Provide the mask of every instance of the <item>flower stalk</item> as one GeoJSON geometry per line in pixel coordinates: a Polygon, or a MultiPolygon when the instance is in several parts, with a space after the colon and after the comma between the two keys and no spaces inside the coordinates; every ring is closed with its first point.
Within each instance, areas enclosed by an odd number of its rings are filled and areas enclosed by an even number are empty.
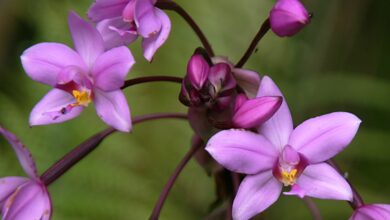
{"type": "Polygon", "coordinates": [[[167,76],[148,76],[146,77],[142,77],[126,80],[124,84],[121,88],[122,89],[138,84],[153,82],[167,82],[182,83],[183,78],[179,77],[167,76]]]}

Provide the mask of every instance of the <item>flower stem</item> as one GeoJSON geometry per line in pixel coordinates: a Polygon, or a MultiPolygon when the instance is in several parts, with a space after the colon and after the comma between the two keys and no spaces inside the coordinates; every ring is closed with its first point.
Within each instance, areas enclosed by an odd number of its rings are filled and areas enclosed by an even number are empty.
{"type": "MultiPolygon", "coordinates": [[[[48,186],[55,181],[85,157],[90,154],[93,150],[97,148],[102,141],[108,136],[115,132],[116,130],[110,127],[96,134],[88,139],[72,150],[61,159],[53,165],[46,171],[41,175],[41,179],[44,184],[48,186]]],[[[187,115],[180,113],[159,113],[157,114],[153,114],[138,116],[133,119],[133,125],[150,120],[171,118],[180,119],[187,119],[187,115]]]]}
{"type": "MultiPolygon", "coordinates": [[[[364,205],[364,202],[361,196],[356,189],[347,178],[346,180],[350,186],[352,190],[353,196],[353,200],[352,202],[348,202],[353,210],[357,209],[358,208],[363,205],[364,205]]],[[[332,166],[334,168],[343,176],[344,176],[344,174],[343,172],[337,164],[332,160],[328,160],[328,164],[332,166]]]]}
{"type": "Polygon", "coordinates": [[[320,212],[318,208],[312,199],[308,197],[304,197],[303,200],[305,204],[308,208],[314,220],[322,220],[322,217],[320,212]]]}
{"type": "Polygon", "coordinates": [[[157,220],[159,217],[162,208],[165,202],[170,191],[179,175],[190,160],[194,155],[200,148],[202,145],[202,141],[197,141],[199,142],[193,144],[189,150],[185,155],[178,165],[166,184],[156,204],[150,217],[149,216],[149,220],[157,220]]]}
{"type": "Polygon", "coordinates": [[[167,76],[148,76],[146,77],[142,77],[126,80],[124,85],[120,88],[123,89],[124,89],[133,85],[150,82],[168,82],[181,83],[183,79],[184,78],[179,77],[167,76]]]}
{"type": "Polygon", "coordinates": [[[156,4],[156,6],[162,9],[171,10],[176,12],[177,13],[186,21],[196,34],[200,40],[207,52],[210,57],[214,57],[214,52],[209,42],[204,34],[198,25],[190,15],[179,5],[175,2],[170,0],[159,0],[156,4]]]}
{"type": "Polygon", "coordinates": [[[269,19],[266,19],[263,23],[259,30],[252,41],[248,48],[242,57],[239,61],[235,66],[239,68],[241,68],[245,64],[252,54],[260,40],[263,38],[270,28],[270,24],[269,19]]]}

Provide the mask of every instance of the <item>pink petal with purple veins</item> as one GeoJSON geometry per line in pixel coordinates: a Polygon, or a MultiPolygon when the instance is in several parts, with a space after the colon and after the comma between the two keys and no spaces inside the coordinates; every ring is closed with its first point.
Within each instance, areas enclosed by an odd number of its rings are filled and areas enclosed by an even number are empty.
{"type": "Polygon", "coordinates": [[[130,131],[132,126],[131,123],[130,112],[126,98],[121,90],[118,90],[110,92],[106,92],[96,89],[94,91],[94,101],[96,110],[99,117],[107,124],[111,126],[120,131],[126,132],[130,131]]]}
{"type": "Polygon", "coordinates": [[[250,99],[243,104],[234,114],[232,120],[234,127],[247,129],[251,128],[258,127],[266,121],[272,117],[279,108],[283,102],[281,97],[276,97],[270,96],[268,97],[262,97],[258,98],[250,99]]]}
{"type": "Polygon", "coordinates": [[[122,17],[124,21],[129,22],[133,22],[135,18],[135,5],[137,0],[130,0],[129,2],[124,9],[122,13],[122,17]]]}
{"type": "Polygon", "coordinates": [[[306,157],[310,163],[316,163],[325,161],[333,157],[345,148],[353,139],[359,127],[361,120],[351,113],[341,112],[336,112],[317,117],[307,120],[298,126],[292,133],[290,137],[289,144],[306,157]]]}
{"type": "Polygon", "coordinates": [[[103,40],[100,34],[95,27],[91,24],[85,21],[81,18],[74,12],[70,12],[68,16],[68,21],[69,27],[76,50],[81,56],[88,67],[91,68],[95,61],[97,57],[103,53],[105,49],[103,40]]]}
{"type": "Polygon", "coordinates": [[[282,188],[282,184],[275,179],[272,174],[272,171],[267,171],[254,175],[249,175],[245,177],[240,186],[236,196],[234,200],[232,213],[235,220],[246,220],[251,218],[260,213],[276,202],[280,195],[282,188]]]}
{"type": "Polygon", "coordinates": [[[24,51],[21,57],[22,64],[24,69],[29,77],[36,81],[53,86],[57,84],[57,76],[65,67],[70,66],[75,66],[86,72],[87,68],[79,54],[74,51],[74,50],[63,44],[55,43],[41,43],[33,46],[24,51]]]}
{"type": "Polygon", "coordinates": [[[152,0],[137,0],[135,4],[135,21],[137,25],[137,30],[140,35],[144,38],[150,38],[158,34],[161,30],[162,26],[162,22],[160,17],[158,13],[159,9],[155,8],[153,3],[152,0]]]}
{"type": "Polygon", "coordinates": [[[0,132],[7,140],[10,143],[14,150],[22,167],[28,176],[33,179],[37,179],[39,178],[36,167],[35,163],[30,152],[21,142],[15,135],[1,127],[0,128],[0,132]]]}
{"type": "Polygon", "coordinates": [[[102,20],[117,17],[121,17],[124,9],[128,3],[129,1],[133,1],[135,0],[95,0],[95,1],[91,6],[88,11],[88,16],[92,21],[97,22],[101,21],[102,20]]]}
{"type": "Polygon", "coordinates": [[[17,220],[36,219],[40,220],[43,218],[48,218],[45,216],[50,216],[51,211],[47,205],[47,199],[48,195],[46,190],[42,184],[32,181],[18,188],[10,198],[6,201],[5,205],[2,210],[3,216],[3,220],[17,220]]]}
{"type": "Polygon", "coordinates": [[[200,90],[203,86],[207,79],[209,72],[209,65],[205,60],[202,55],[198,54],[194,54],[191,58],[188,64],[187,69],[187,75],[188,79],[192,86],[198,90],[200,90]]]}
{"type": "Polygon", "coordinates": [[[70,107],[70,105],[76,102],[73,96],[69,94],[69,93],[59,89],[53,89],[47,93],[39,102],[33,109],[31,113],[30,112],[30,117],[29,122],[31,126],[40,125],[51,124],[63,122],[71,119],[76,117],[80,114],[83,109],[84,108],[80,106],[70,107]]]}
{"type": "Polygon", "coordinates": [[[155,12],[158,18],[160,19],[161,23],[161,28],[159,32],[152,36],[143,39],[142,43],[142,47],[144,51],[144,57],[150,62],[152,59],[156,51],[164,44],[168,37],[171,29],[171,23],[168,16],[161,10],[156,8],[155,12]]]}
{"type": "Polygon", "coordinates": [[[20,186],[24,184],[29,180],[28,178],[20,177],[6,177],[0,179],[0,207],[2,207],[7,198],[20,186]]]}
{"type": "Polygon", "coordinates": [[[257,97],[272,96],[279,96],[283,97],[283,102],[280,107],[278,111],[267,121],[263,125],[258,128],[259,132],[265,136],[275,147],[281,151],[288,142],[289,137],[293,129],[293,124],[290,112],[286,100],[277,86],[270,77],[264,76],[261,81],[260,86],[257,97]]]}
{"type": "Polygon", "coordinates": [[[308,196],[316,198],[325,199],[343,200],[352,201],[353,197],[351,188],[345,179],[333,168],[329,165],[325,163],[319,163],[321,164],[310,165],[306,167],[306,168],[298,179],[296,183],[297,187],[293,187],[290,192],[286,192],[283,194],[290,195],[296,195],[300,197],[308,196]]]}
{"type": "Polygon", "coordinates": [[[123,85],[127,75],[130,69],[133,65],[135,61],[130,51],[127,47],[124,46],[120,47],[114,48],[106,52],[97,58],[96,62],[92,69],[92,74],[96,87],[104,91],[111,91],[119,89],[123,85]]]}
{"type": "Polygon", "coordinates": [[[389,220],[390,218],[390,205],[386,204],[372,204],[370,205],[365,205],[358,208],[354,213],[349,220],[389,220]]]}
{"type": "Polygon", "coordinates": [[[137,39],[138,35],[131,23],[123,21],[123,19],[119,17],[118,18],[110,19],[105,19],[98,23],[96,27],[102,36],[106,50],[116,47],[130,44],[137,39]]]}
{"type": "Polygon", "coordinates": [[[278,153],[267,140],[267,139],[260,135],[252,132],[243,130],[232,129],[230,130],[224,130],[219,132],[212,137],[211,137],[206,146],[206,149],[216,161],[231,171],[248,174],[255,174],[262,171],[272,169],[277,159],[278,153]]]}

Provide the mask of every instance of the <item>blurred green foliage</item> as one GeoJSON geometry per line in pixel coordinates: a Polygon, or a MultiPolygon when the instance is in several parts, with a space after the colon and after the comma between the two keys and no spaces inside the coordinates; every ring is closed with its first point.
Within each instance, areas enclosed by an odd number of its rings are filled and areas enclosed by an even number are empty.
{"type": "MultiPolygon", "coordinates": [[[[258,52],[251,57],[246,67],[271,76],[281,87],[288,101],[296,124],[310,117],[333,111],[347,111],[355,113],[363,120],[360,131],[352,144],[336,158],[367,202],[390,203],[389,169],[390,165],[390,74],[390,59],[389,0],[305,1],[307,8],[315,14],[312,23],[294,38],[279,38],[270,32],[258,46],[258,52]]],[[[54,220],[113,219],[147,219],[160,192],[174,168],[189,147],[191,131],[187,123],[173,120],[164,120],[137,125],[131,134],[116,134],[104,141],[99,148],[50,187],[54,208],[54,220]]],[[[51,41],[71,44],[66,22],[67,12],[72,9],[84,16],[92,0],[67,1],[63,0],[0,0],[0,123],[19,136],[32,152],[41,173],[68,151],[91,135],[106,127],[95,114],[93,107],[89,108],[78,118],[62,124],[29,128],[28,123],[29,111],[50,88],[30,80],[23,71],[19,58],[24,49],[38,42],[51,41]]],[[[193,16],[208,37],[218,55],[228,56],[233,62],[238,60],[272,7],[273,0],[250,0],[240,1],[212,0],[186,1],[177,1],[193,16]]],[[[168,12],[172,22],[172,32],[167,42],[157,53],[151,65],[143,59],[138,40],[131,48],[137,62],[128,77],[163,74],[181,76],[185,73],[187,60],[200,43],[192,31],[176,13],[168,12]]],[[[163,210],[161,219],[202,219],[206,214],[209,206],[215,199],[213,182],[194,161],[185,169],[173,189],[163,210]]],[[[156,83],[148,85],[138,85],[125,91],[134,116],[156,112],[184,112],[185,108],[177,101],[179,86],[167,83],[156,83]]],[[[283,197],[265,213],[265,219],[310,219],[310,215],[302,202],[294,197],[283,197]]],[[[13,152],[4,139],[0,139],[1,176],[24,175],[13,152]]],[[[352,212],[345,202],[315,200],[326,219],[347,219],[352,212]]]]}

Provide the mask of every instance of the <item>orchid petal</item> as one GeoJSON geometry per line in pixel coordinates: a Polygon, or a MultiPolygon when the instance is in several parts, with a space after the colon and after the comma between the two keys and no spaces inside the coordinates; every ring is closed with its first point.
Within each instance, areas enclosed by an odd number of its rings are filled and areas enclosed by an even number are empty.
{"type": "Polygon", "coordinates": [[[255,98],[258,91],[260,83],[260,77],[258,73],[254,71],[245,69],[235,68],[232,71],[238,85],[245,91],[246,95],[250,98],[255,98]]]}
{"type": "Polygon", "coordinates": [[[119,89],[123,85],[127,75],[130,69],[133,65],[135,61],[130,51],[127,47],[123,46],[121,47],[114,48],[106,52],[97,58],[96,62],[91,71],[92,72],[95,84],[96,87],[104,91],[110,91],[119,89]]]}
{"type": "Polygon", "coordinates": [[[18,188],[18,190],[14,192],[14,195],[9,198],[6,202],[6,204],[3,208],[3,220],[16,220],[37,219],[48,218],[45,216],[50,216],[51,210],[47,209],[46,203],[48,195],[46,190],[42,184],[38,183],[33,181],[18,188]]]}
{"type": "Polygon", "coordinates": [[[138,35],[135,31],[131,30],[133,28],[131,23],[123,21],[123,19],[121,18],[116,18],[112,19],[107,19],[103,20],[96,25],[97,30],[99,31],[104,41],[105,49],[110,49],[116,47],[130,44],[137,39],[138,35]]]}
{"type": "Polygon", "coordinates": [[[0,132],[7,140],[10,143],[14,150],[22,167],[26,173],[30,178],[35,179],[39,178],[37,171],[37,169],[34,161],[30,152],[15,135],[1,127],[0,128],[0,132]]]}
{"type": "Polygon", "coordinates": [[[245,177],[241,184],[239,188],[233,204],[233,219],[240,220],[247,220],[263,211],[276,202],[280,195],[282,188],[282,184],[275,179],[272,174],[272,171],[267,171],[254,175],[250,175],[245,177]]]}
{"type": "Polygon", "coordinates": [[[214,135],[207,143],[206,149],[216,161],[231,171],[248,174],[255,174],[262,171],[272,169],[277,158],[278,153],[264,137],[255,133],[248,131],[233,129],[221,131],[214,135]]]}
{"type": "Polygon", "coordinates": [[[80,114],[84,107],[78,106],[73,107],[68,111],[68,107],[76,101],[73,96],[66,92],[62,90],[58,89],[53,89],[47,93],[39,102],[33,109],[31,113],[30,112],[30,117],[29,122],[31,126],[40,125],[59,123],[69,120],[76,117],[80,114]]]}
{"type": "Polygon", "coordinates": [[[152,59],[156,51],[164,44],[168,37],[171,29],[171,23],[169,18],[162,10],[155,8],[155,12],[158,18],[160,19],[161,23],[161,28],[159,32],[152,36],[146,37],[143,38],[142,43],[142,47],[144,51],[144,57],[150,62],[152,59]]]}
{"type": "Polygon", "coordinates": [[[161,18],[158,13],[159,9],[155,8],[153,3],[152,0],[140,0],[142,1],[137,0],[135,4],[135,21],[137,26],[137,30],[140,35],[145,38],[149,38],[155,35],[160,31],[162,27],[162,23],[161,18]]]}
{"type": "Polygon", "coordinates": [[[122,13],[127,4],[128,4],[129,0],[95,0],[95,1],[91,6],[88,11],[88,16],[92,21],[97,22],[102,21],[100,20],[116,17],[118,17],[122,16],[122,13]]]}
{"type": "Polygon", "coordinates": [[[88,67],[91,68],[95,61],[97,57],[103,53],[105,48],[104,47],[104,43],[102,38],[100,34],[95,27],[91,24],[85,21],[81,18],[74,12],[69,12],[68,19],[69,27],[72,37],[76,51],[79,53],[88,67]]]}
{"type": "Polygon", "coordinates": [[[358,129],[361,122],[356,116],[350,113],[342,112],[336,112],[317,117],[307,120],[298,126],[292,133],[290,137],[289,144],[306,157],[310,163],[316,163],[326,161],[340,152],[352,141],[358,129]]]}
{"type": "Polygon", "coordinates": [[[62,69],[68,66],[76,66],[82,69],[82,70],[86,70],[86,67],[79,54],[67,46],[63,44],[55,43],[41,43],[33,46],[24,51],[21,57],[22,64],[24,69],[29,77],[36,81],[45,84],[53,86],[57,84],[57,78],[58,74],[62,71],[62,69]]]}
{"type": "Polygon", "coordinates": [[[352,201],[353,197],[351,188],[345,179],[333,168],[329,165],[325,163],[319,163],[321,164],[310,165],[306,167],[306,168],[298,179],[296,185],[299,187],[295,188],[293,187],[291,191],[283,194],[290,195],[296,195],[300,197],[308,196],[322,199],[326,199],[343,200],[352,201]]]}
{"type": "Polygon", "coordinates": [[[232,121],[235,127],[247,129],[259,126],[272,117],[282,104],[282,97],[260,97],[258,98],[250,99],[243,104],[235,113],[232,119],[232,121]]]}
{"type": "Polygon", "coordinates": [[[257,97],[272,96],[279,96],[283,97],[283,102],[278,111],[267,121],[263,125],[259,127],[259,132],[265,136],[275,147],[281,151],[284,146],[288,143],[289,136],[293,130],[293,124],[291,116],[286,100],[277,86],[270,77],[264,76],[261,81],[260,86],[257,97]]]}
{"type": "Polygon", "coordinates": [[[5,201],[16,189],[17,188],[25,183],[30,180],[28,178],[20,177],[6,177],[0,179],[0,207],[2,207],[5,201]]]}
{"type": "Polygon", "coordinates": [[[390,205],[384,204],[374,204],[370,205],[365,205],[357,209],[349,220],[386,220],[390,219],[390,205]]]}
{"type": "Polygon", "coordinates": [[[107,124],[113,127],[118,130],[125,132],[129,132],[131,129],[131,123],[130,112],[126,98],[121,90],[117,90],[109,92],[106,92],[96,89],[94,91],[95,96],[94,100],[97,113],[100,118],[107,124]]]}
{"type": "Polygon", "coordinates": [[[199,54],[194,54],[191,58],[188,64],[187,69],[187,76],[190,83],[195,89],[200,90],[203,86],[207,79],[209,72],[209,65],[203,57],[203,56],[199,54]]]}

